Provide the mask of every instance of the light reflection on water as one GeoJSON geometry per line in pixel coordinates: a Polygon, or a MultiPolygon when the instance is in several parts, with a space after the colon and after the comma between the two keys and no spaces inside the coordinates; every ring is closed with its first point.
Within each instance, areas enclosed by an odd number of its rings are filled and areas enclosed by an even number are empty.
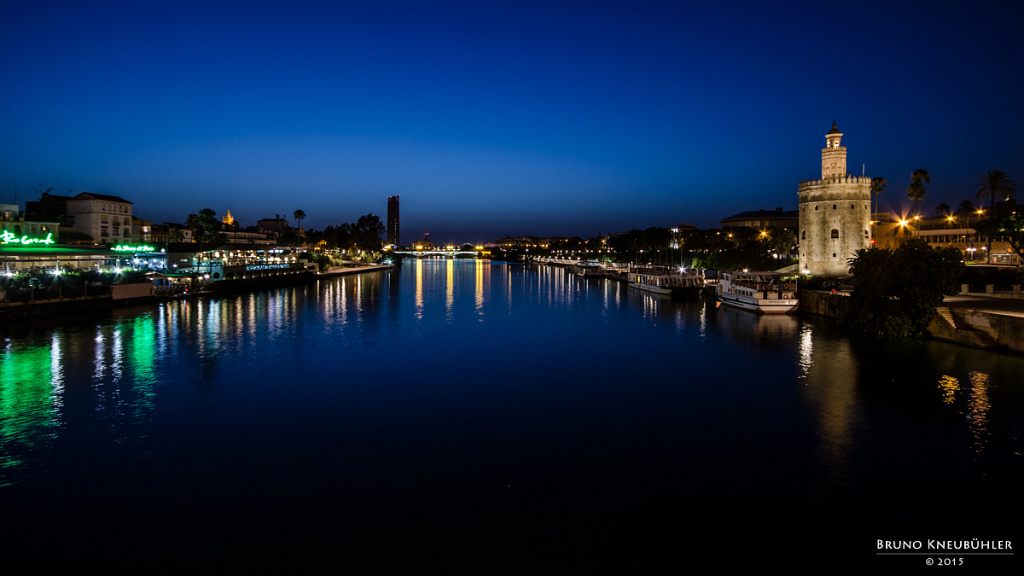
{"type": "MultiPolygon", "coordinates": [[[[762,516],[881,517],[890,512],[874,501],[915,484],[920,502],[983,477],[1020,478],[1021,359],[930,342],[885,342],[847,334],[825,323],[715,307],[711,300],[678,301],[628,289],[623,283],[583,278],[557,267],[530,268],[480,261],[416,260],[393,272],[340,277],[313,285],[223,298],[167,302],[84,329],[61,328],[8,337],[0,359],[0,486],[19,488],[27,504],[47,500],[37,484],[59,490],[87,477],[137,507],[156,490],[172,508],[204,496],[209,477],[231,476],[231,497],[242,503],[259,498],[271,509],[307,493],[320,495],[317,505],[342,518],[355,513],[337,493],[352,494],[386,508],[395,494],[418,494],[433,481],[444,487],[446,511],[465,521],[479,512],[461,501],[468,492],[488,501],[492,485],[533,518],[547,518],[543,502],[559,501],[570,524],[595,521],[589,514],[677,530],[666,518],[686,516],[711,526],[754,509],[762,516]],[[300,485],[292,495],[265,487],[300,485]],[[259,475],[238,472],[259,465],[259,475]],[[963,462],[965,447],[976,457],[963,462]]],[[[416,505],[432,512],[432,492],[416,505]]],[[[425,520],[414,515],[412,525],[425,528],[425,520]]],[[[976,514],[990,504],[974,502],[976,514]]]]}
{"type": "Polygon", "coordinates": [[[50,447],[50,441],[63,425],[63,368],[59,361],[54,361],[61,353],[60,338],[54,335],[49,346],[44,344],[18,349],[10,343],[4,348],[0,365],[0,488],[12,481],[6,471],[20,466],[35,453],[50,447]]]}
{"type": "Polygon", "coordinates": [[[944,403],[949,404],[953,404],[960,389],[959,379],[949,375],[943,375],[939,381],[939,387],[942,391],[942,398],[944,403]]]}
{"type": "Polygon", "coordinates": [[[989,396],[989,375],[975,371],[970,373],[971,389],[971,397],[968,403],[969,408],[967,415],[972,436],[975,452],[980,452],[986,447],[990,433],[988,429],[988,419],[991,408],[989,396]]]}

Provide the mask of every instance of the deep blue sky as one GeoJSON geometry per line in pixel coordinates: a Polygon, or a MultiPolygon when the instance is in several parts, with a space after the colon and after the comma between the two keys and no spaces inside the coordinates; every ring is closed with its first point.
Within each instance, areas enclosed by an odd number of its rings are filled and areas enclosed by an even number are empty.
{"type": "Polygon", "coordinates": [[[742,210],[796,208],[798,181],[820,177],[820,150],[834,118],[845,135],[851,173],[888,178],[882,208],[905,209],[910,174],[916,167],[931,170],[925,208],[968,198],[980,172],[999,168],[1024,182],[1024,44],[1021,11],[1009,3],[972,2],[949,8],[938,3],[586,2],[345,2],[62,2],[1,0],[0,13],[0,202],[35,200],[39,183],[57,193],[90,191],[118,195],[135,203],[135,214],[157,221],[181,221],[201,208],[228,209],[244,224],[303,209],[307,228],[352,221],[368,211],[385,217],[387,195],[400,194],[404,242],[428,232],[438,240],[480,241],[508,235],[590,235],[690,221],[705,229],[742,210]]]}

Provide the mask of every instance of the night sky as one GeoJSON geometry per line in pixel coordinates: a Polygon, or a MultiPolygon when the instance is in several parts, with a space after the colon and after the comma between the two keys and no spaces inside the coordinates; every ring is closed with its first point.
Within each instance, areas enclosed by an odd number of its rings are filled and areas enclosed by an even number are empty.
{"type": "Polygon", "coordinates": [[[820,177],[820,151],[834,119],[845,136],[851,174],[887,177],[889,189],[879,197],[882,209],[907,211],[910,173],[920,167],[932,172],[924,210],[970,198],[979,173],[1000,168],[1024,183],[1024,27],[1020,9],[1007,3],[863,2],[517,2],[190,2],[62,2],[1,0],[0,10],[0,202],[36,200],[39,184],[59,194],[93,192],[117,195],[133,202],[136,215],[158,222],[183,220],[206,206],[222,215],[227,208],[244,225],[302,208],[307,229],[354,221],[363,213],[386,214],[386,196],[401,195],[403,241],[408,244],[426,232],[439,241],[484,241],[508,235],[594,235],[688,222],[707,229],[737,211],[797,207],[797,182],[820,177]]]}

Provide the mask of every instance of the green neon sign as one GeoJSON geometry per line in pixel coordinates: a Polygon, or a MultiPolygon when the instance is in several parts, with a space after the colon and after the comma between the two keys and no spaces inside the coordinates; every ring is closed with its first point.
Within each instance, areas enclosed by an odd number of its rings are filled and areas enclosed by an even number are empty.
{"type": "Polygon", "coordinates": [[[155,247],[147,245],[132,246],[130,245],[118,245],[111,248],[116,251],[135,252],[151,252],[156,250],[155,247]]]}
{"type": "Polygon", "coordinates": [[[48,233],[45,238],[32,237],[25,235],[19,237],[9,231],[3,231],[0,235],[0,244],[13,244],[30,245],[34,244],[49,245],[56,243],[52,238],[52,233],[48,233]]]}

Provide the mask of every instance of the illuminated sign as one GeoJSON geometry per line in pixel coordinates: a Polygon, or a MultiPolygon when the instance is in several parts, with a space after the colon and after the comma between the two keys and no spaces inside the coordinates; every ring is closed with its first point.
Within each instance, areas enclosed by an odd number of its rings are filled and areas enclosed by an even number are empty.
{"type": "Polygon", "coordinates": [[[153,246],[143,245],[136,246],[126,245],[118,245],[111,248],[116,251],[135,252],[151,252],[157,250],[153,246]]]}
{"type": "Polygon", "coordinates": [[[0,235],[0,244],[15,244],[30,245],[35,244],[50,245],[56,243],[52,238],[52,233],[48,233],[45,238],[35,238],[24,235],[19,237],[8,231],[3,231],[0,235]]]}
{"type": "Polygon", "coordinates": [[[286,269],[291,266],[288,264],[267,264],[265,265],[250,265],[245,267],[246,271],[273,270],[274,269],[286,269]]]}

